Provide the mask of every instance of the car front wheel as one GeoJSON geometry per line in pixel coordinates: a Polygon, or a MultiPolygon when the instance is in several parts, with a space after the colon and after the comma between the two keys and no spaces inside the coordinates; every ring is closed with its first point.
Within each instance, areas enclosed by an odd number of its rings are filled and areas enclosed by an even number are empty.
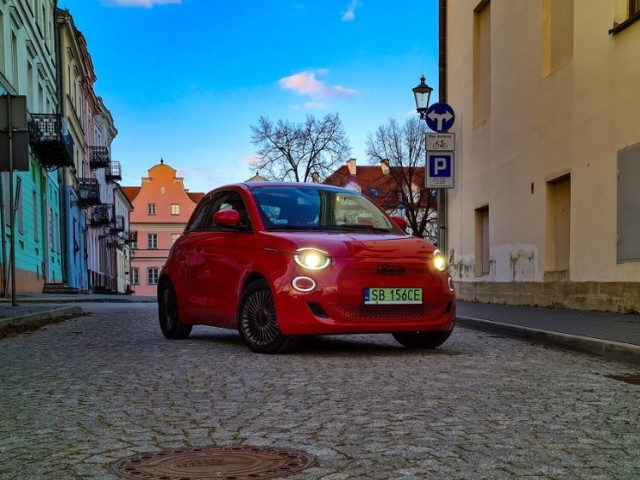
{"type": "Polygon", "coordinates": [[[273,296],[267,282],[263,280],[259,280],[250,284],[243,294],[240,302],[238,314],[238,329],[244,341],[253,352],[273,354],[283,352],[292,346],[292,340],[280,333],[273,296]]]}
{"type": "Polygon", "coordinates": [[[452,331],[438,331],[434,332],[399,332],[393,334],[394,339],[404,347],[412,349],[432,349],[442,345],[449,337],[452,331]]]}
{"type": "Polygon", "coordinates": [[[158,295],[158,305],[159,321],[162,333],[168,339],[184,339],[188,337],[192,330],[192,326],[183,324],[180,320],[177,298],[173,287],[168,281],[162,285],[158,295]]]}

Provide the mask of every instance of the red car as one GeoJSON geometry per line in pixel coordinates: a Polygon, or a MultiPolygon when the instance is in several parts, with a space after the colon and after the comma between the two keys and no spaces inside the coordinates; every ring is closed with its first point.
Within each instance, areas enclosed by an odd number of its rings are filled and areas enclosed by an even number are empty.
{"type": "Polygon", "coordinates": [[[158,288],[159,320],[165,338],[186,338],[195,324],[237,329],[248,347],[255,352],[275,353],[287,350],[299,335],[369,333],[391,333],[400,344],[410,348],[434,348],[446,341],[454,326],[456,311],[454,287],[442,254],[431,243],[404,233],[405,221],[399,217],[390,217],[362,194],[346,189],[315,183],[256,182],[225,186],[209,192],[198,204],[182,235],[177,239],[160,274],[158,288]]]}

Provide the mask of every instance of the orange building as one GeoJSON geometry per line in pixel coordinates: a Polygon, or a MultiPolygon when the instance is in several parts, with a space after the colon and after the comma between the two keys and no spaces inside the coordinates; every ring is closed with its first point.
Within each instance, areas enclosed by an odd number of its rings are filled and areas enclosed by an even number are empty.
{"type": "Polygon", "coordinates": [[[159,273],[167,258],[172,244],[181,234],[199,200],[203,197],[205,193],[190,193],[185,189],[182,178],[176,177],[176,170],[165,164],[161,158],[160,163],[148,170],[148,176],[143,178],[140,186],[123,186],[122,189],[134,208],[130,215],[130,228],[133,235],[131,260],[130,281],[132,293],[137,296],[155,296],[159,273]]]}

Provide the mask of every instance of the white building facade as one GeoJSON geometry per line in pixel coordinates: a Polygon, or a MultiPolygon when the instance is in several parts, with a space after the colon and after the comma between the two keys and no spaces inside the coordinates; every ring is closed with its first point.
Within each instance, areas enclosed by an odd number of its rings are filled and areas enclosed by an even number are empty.
{"type": "Polygon", "coordinates": [[[451,131],[456,134],[455,187],[448,192],[447,225],[448,255],[460,298],[505,303],[633,312],[640,311],[640,179],[640,2],[629,0],[565,0],[489,1],[447,0],[447,74],[448,102],[456,111],[456,122],[451,131]]]}

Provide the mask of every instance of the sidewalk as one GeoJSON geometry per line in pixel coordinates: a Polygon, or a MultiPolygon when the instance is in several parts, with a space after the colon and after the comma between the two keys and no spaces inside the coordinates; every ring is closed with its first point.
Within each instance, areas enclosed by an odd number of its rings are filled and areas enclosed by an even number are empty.
{"type": "MultiPolygon", "coordinates": [[[[463,301],[457,301],[457,325],[529,340],[600,356],[612,360],[640,366],[640,315],[622,314],[617,313],[486,304],[463,301]]],[[[0,299],[0,327],[11,324],[21,324],[82,313],[81,302],[156,303],[155,297],[139,297],[124,295],[74,294],[61,295],[48,294],[39,295],[18,295],[17,300],[18,306],[12,306],[11,299],[0,299]]]]}
{"type": "Polygon", "coordinates": [[[21,325],[81,314],[83,310],[79,303],[90,302],[140,303],[156,303],[156,297],[136,297],[128,295],[88,294],[52,294],[18,295],[16,299],[17,306],[12,305],[12,298],[0,298],[0,330],[9,325],[21,325]]]}
{"type": "Polygon", "coordinates": [[[601,356],[608,359],[640,366],[640,315],[565,309],[500,305],[457,301],[457,325],[535,341],[568,349],[601,356]]]}

